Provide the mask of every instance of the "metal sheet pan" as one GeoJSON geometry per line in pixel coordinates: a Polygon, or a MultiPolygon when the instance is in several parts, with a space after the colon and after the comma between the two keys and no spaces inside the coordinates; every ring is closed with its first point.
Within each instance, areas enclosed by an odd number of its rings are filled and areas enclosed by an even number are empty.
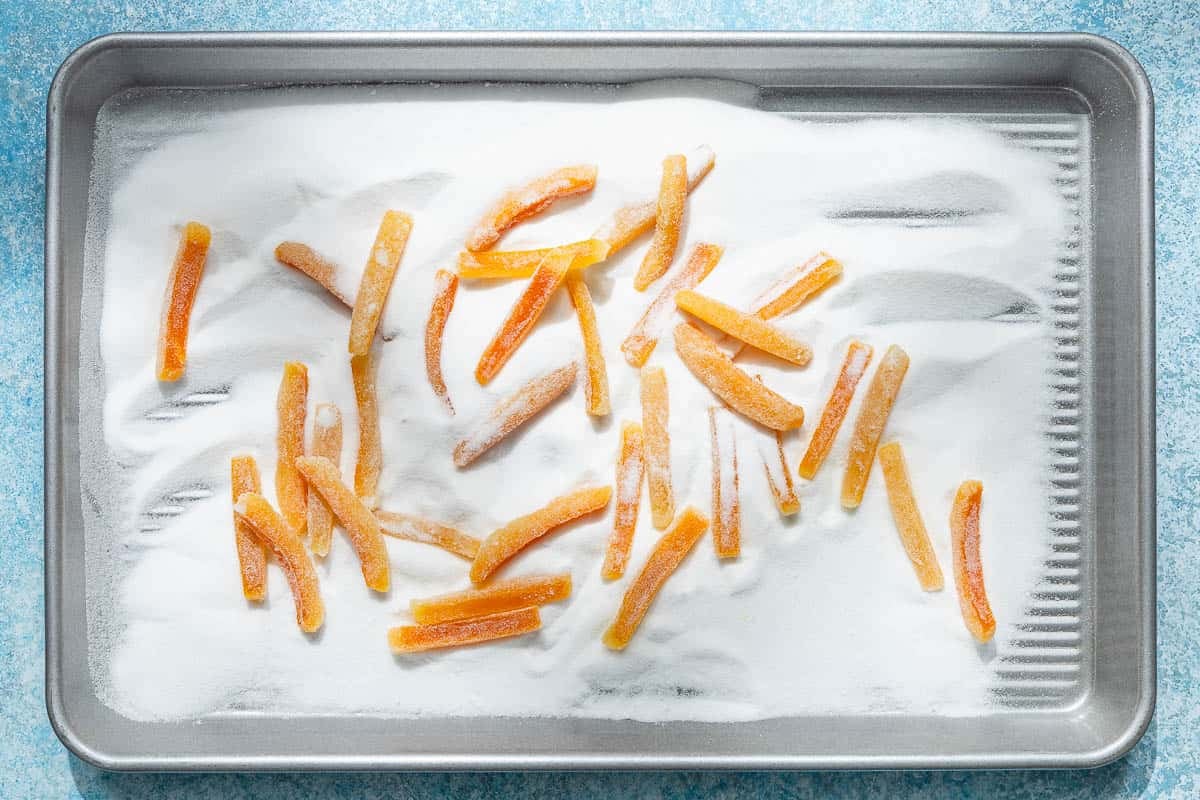
{"type": "Polygon", "coordinates": [[[46,679],[49,718],[62,741],[79,757],[104,768],[156,770],[283,769],[735,768],[964,768],[1097,766],[1122,755],[1139,739],[1153,713],[1155,685],[1155,572],[1152,98],[1147,78],[1133,57],[1112,42],[1090,35],[896,34],[184,34],[108,36],[86,44],[66,60],[53,83],[48,103],[45,386],[46,679]],[[107,100],[130,89],[427,82],[623,83],[666,78],[732,80],[755,88],[758,106],[779,113],[967,115],[1034,147],[1059,148],[1065,170],[1062,184],[1078,199],[1080,245],[1060,258],[1056,318],[1064,417],[1075,432],[1064,438],[1055,486],[1054,554],[1022,624],[1029,637],[1030,657],[1003,666],[1009,676],[995,713],[977,717],[830,715],[723,724],[491,718],[404,721],[346,716],[231,716],[194,723],[143,723],[120,717],[98,699],[88,672],[86,582],[80,488],[79,338],[89,180],[97,112],[107,100]],[[1053,647],[1069,643],[1072,678],[1046,680],[1053,647]],[[1062,119],[1077,123],[1046,137],[1062,119]]]}

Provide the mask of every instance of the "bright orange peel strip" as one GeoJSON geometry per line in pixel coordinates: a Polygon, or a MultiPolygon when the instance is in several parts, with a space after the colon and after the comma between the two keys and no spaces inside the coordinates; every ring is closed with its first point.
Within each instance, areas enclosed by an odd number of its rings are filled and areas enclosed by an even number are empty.
{"type": "Polygon", "coordinates": [[[370,349],[413,225],[412,217],[403,212],[389,210],[384,214],[359,284],[352,313],[348,346],[349,353],[358,356],[365,355],[370,349]]]}
{"type": "Polygon", "coordinates": [[[847,509],[857,508],[861,503],[875,457],[877,447],[909,365],[909,357],[901,347],[892,344],[885,353],[871,380],[857,418],[849,447],[848,460],[841,490],[841,505],[847,509]]]}
{"type": "Polygon", "coordinates": [[[892,515],[903,546],[913,567],[920,585],[926,591],[940,591],[944,584],[943,575],[914,496],[906,463],[900,443],[894,441],[882,445],[878,451],[878,457],[887,492],[892,515]]]}
{"type": "MultiPolygon", "coordinates": [[[[235,512],[233,516],[235,540],[244,597],[248,600],[259,601],[264,600],[266,587],[266,550],[250,525],[235,512]]],[[[241,496],[248,493],[261,494],[261,482],[257,464],[253,456],[236,456],[231,459],[231,475],[232,501],[235,505],[241,496]]]]}
{"type": "Polygon", "coordinates": [[[615,479],[616,495],[613,525],[601,571],[604,580],[614,580],[623,576],[627,565],[638,516],[644,472],[643,443],[642,425],[627,421],[622,424],[620,446],[617,458],[615,479]]]}
{"type": "Polygon", "coordinates": [[[369,509],[376,506],[376,492],[382,465],[382,448],[376,382],[376,370],[373,354],[369,351],[365,355],[351,357],[351,371],[358,418],[358,442],[354,479],[355,493],[369,509]]]}
{"type": "MultiPolygon", "coordinates": [[[[655,226],[658,207],[657,199],[654,198],[624,206],[593,234],[594,238],[606,241],[610,247],[608,255],[612,255],[655,226]]],[[[690,194],[712,169],[715,163],[715,154],[708,146],[701,146],[686,155],[687,175],[687,190],[690,194]]]]}
{"type": "Polygon", "coordinates": [[[595,165],[576,165],[559,169],[535,179],[504,194],[485,214],[468,236],[465,247],[469,251],[480,251],[489,249],[513,226],[547,209],[557,200],[591,191],[594,187],[598,171],[595,165]]]}
{"type": "Polygon", "coordinates": [[[414,619],[418,624],[429,625],[484,616],[561,601],[570,597],[573,588],[570,573],[552,575],[534,575],[495,581],[482,588],[474,588],[424,599],[413,599],[409,605],[414,619]]]}
{"type": "Polygon", "coordinates": [[[527,278],[532,276],[538,266],[553,250],[568,250],[574,255],[569,269],[576,271],[600,262],[606,258],[609,248],[607,242],[599,239],[589,239],[555,247],[518,251],[492,251],[478,252],[462,251],[458,257],[457,274],[462,279],[504,279],[527,278]]]}
{"type": "Polygon", "coordinates": [[[307,486],[295,466],[295,458],[304,455],[304,443],[307,405],[308,377],[306,364],[298,362],[285,362],[277,399],[277,457],[275,478],[276,492],[280,510],[288,524],[299,536],[304,536],[306,527],[307,486]]]}
{"type": "Polygon", "coordinates": [[[315,456],[297,458],[296,465],[312,487],[322,496],[346,531],[358,556],[366,585],[377,592],[387,592],[390,584],[390,566],[379,524],[373,515],[341,480],[338,469],[329,459],[315,456]]]}
{"type": "Polygon", "coordinates": [[[793,269],[759,297],[752,305],[752,313],[764,320],[769,320],[790,312],[827,287],[842,274],[843,268],[840,262],[823,252],[819,253],[793,269]]]}
{"type": "Polygon", "coordinates": [[[191,312],[204,269],[211,240],[211,231],[206,225],[192,221],[185,225],[168,280],[160,322],[160,331],[157,346],[157,376],[159,381],[175,381],[182,377],[186,368],[188,336],[191,312]]]}
{"type": "MultiPolygon", "coordinates": [[[[342,415],[336,405],[329,403],[318,404],[314,413],[312,442],[309,455],[327,458],[336,466],[340,463],[343,439],[342,415]]],[[[333,525],[333,514],[327,503],[318,492],[311,492],[308,497],[307,514],[307,525],[310,538],[310,548],[315,555],[323,557],[328,554],[331,542],[333,525]]]]}
{"type": "Polygon", "coordinates": [[[576,379],[578,368],[576,363],[572,362],[531,380],[512,395],[500,401],[485,418],[474,425],[470,433],[456,444],[453,453],[453,461],[459,468],[467,466],[549,405],[572,386],[576,379]]]}
{"type": "Polygon", "coordinates": [[[589,415],[600,417],[607,416],[611,409],[607,372],[595,310],[587,285],[582,275],[573,271],[564,279],[580,326],[585,356],[585,378],[584,391],[586,408],[589,415]]]}
{"type": "Polygon", "coordinates": [[[397,626],[388,630],[389,647],[396,654],[413,653],[436,649],[475,644],[531,633],[541,628],[540,612],[536,606],[491,615],[430,625],[397,626]]]}
{"type": "Polygon", "coordinates": [[[716,555],[721,559],[737,558],[740,554],[740,499],[736,437],[736,433],[729,413],[713,405],[709,410],[712,473],[711,481],[713,542],[716,555]]]}
{"type": "Polygon", "coordinates": [[[859,341],[851,341],[837,379],[824,408],[817,427],[799,466],[799,476],[812,481],[830,451],[843,422],[859,382],[865,373],[873,354],[873,347],[859,341]]]}
{"type": "Polygon", "coordinates": [[[435,546],[469,561],[475,560],[480,544],[480,540],[455,528],[414,515],[377,510],[375,514],[383,534],[397,538],[435,546]]]}
{"type": "Polygon", "coordinates": [[[994,635],[996,624],[985,590],[980,551],[980,510],[983,487],[981,481],[967,480],[958,487],[950,517],[950,525],[955,579],[961,612],[967,629],[981,643],[989,641],[994,635]]]}
{"type": "Polygon", "coordinates": [[[655,216],[655,233],[650,246],[635,277],[634,286],[639,291],[643,291],[667,271],[675,255],[683,219],[688,182],[686,158],[682,155],[672,155],[664,159],[655,216]]]}
{"type": "Polygon", "coordinates": [[[805,366],[811,361],[812,352],[809,346],[755,315],[746,314],[721,302],[691,290],[682,290],[675,295],[675,303],[681,310],[759,350],[798,366],[805,366]]]}
{"type": "Polygon", "coordinates": [[[341,292],[336,284],[335,275],[338,268],[307,245],[292,241],[285,241],[276,246],[274,254],[277,261],[302,273],[323,287],[336,299],[351,309],[355,306],[353,300],[341,292]]]}
{"type": "Polygon", "coordinates": [[[643,366],[655,348],[663,325],[674,308],[674,298],[677,292],[695,287],[709,274],[719,261],[723,253],[722,246],[700,242],[693,249],[684,265],[677,270],[648,307],[621,345],[621,349],[628,363],[635,367],[643,366]]]}
{"type": "Polygon", "coordinates": [[[643,451],[648,484],[653,526],[658,530],[666,529],[674,517],[674,505],[670,453],[669,416],[669,392],[665,371],[660,367],[648,367],[642,369],[640,377],[640,396],[642,412],[643,451]]]}
{"type": "Polygon", "coordinates": [[[441,359],[444,329],[453,307],[458,286],[458,276],[446,270],[438,270],[435,274],[435,292],[425,330],[425,354],[427,377],[434,392],[442,401],[451,415],[454,415],[454,407],[443,377],[441,359]]]}
{"type": "Polygon", "coordinates": [[[324,615],[324,609],[315,568],[301,540],[282,518],[260,494],[249,492],[241,495],[235,505],[235,512],[273,552],[285,572],[295,604],[297,623],[303,632],[314,632],[322,627],[324,615]]]}

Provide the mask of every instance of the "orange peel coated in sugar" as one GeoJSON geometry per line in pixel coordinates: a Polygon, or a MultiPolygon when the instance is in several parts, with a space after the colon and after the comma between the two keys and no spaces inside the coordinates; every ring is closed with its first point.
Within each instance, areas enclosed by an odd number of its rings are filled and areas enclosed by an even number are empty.
{"type": "Polygon", "coordinates": [[[466,467],[548,406],[571,387],[576,380],[578,368],[576,363],[572,362],[531,380],[512,395],[500,401],[485,418],[474,424],[469,434],[457,443],[453,452],[453,461],[458,468],[466,467]]]}
{"type": "Polygon", "coordinates": [[[756,380],[735,365],[732,361],[707,335],[690,323],[681,323],[675,329],[674,335],[677,353],[693,375],[728,406],[752,421],[771,429],[784,431],[799,428],[804,422],[804,410],[799,406],[794,404],[756,380]]]}
{"type": "Polygon", "coordinates": [[[585,356],[585,381],[584,388],[586,409],[589,415],[600,417],[607,416],[611,410],[607,370],[593,302],[585,280],[581,274],[573,272],[566,276],[566,286],[580,326],[585,356]]]}
{"type": "Polygon", "coordinates": [[[356,356],[365,355],[370,349],[413,225],[412,217],[402,212],[390,210],[384,214],[359,284],[352,313],[348,346],[349,353],[356,356]]]}
{"type": "MultiPolygon", "coordinates": [[[[263,544],[254,532],[253,528],[235,512],[233,516],[235,540],[244,597],[248,600],[259,601],[264,600],[266,587],[266,552],[263,544]]],[[[241,496],[248,493],[261,494],[260,474],[255,459],[250,456],[236,456],[231,459],[231,475],[232,501],[235,505],[241,496]]]]}
{"type": "Polygon", "coordinates": [[[879,447],[878,457],[886,488],[893,518],[903,546],[913,567],[920,585],[924,591],[940,591],[944,584],[943,575],[915,499],[905,459],[899,442],[890,442],[879,447]]]}
{"type": "Polygon", "coordinates": [[[752,305],[752,313],[764,320],[769,320],[790,312],[826,288],[842,275],[843,269],[841,263],[826,253],[820,252],[792,270],[761,295],[752,305]]]}
{"type": "Polygon", "coordinates": [[[450,414],[454,415],[454,408],[443,376],[441,359],[444,329],[453,307],[458,286],[458,276],[446,270],[438,270],[435,275],[435,292],[425,330],[425,354],[427,377],[434,392],[444,404],[450,414]]]}
{"type": "Polygon", "coordinates": [[[168,280],[160,322],[160,331],[157,346],[157,376],[159,381],[175,381],[182,377],[186,368],[188,335],[192,308],[203,273],[211,240],[211,230],[199,222],[189,222],[185,225],[168,280]]]}
{"type": "Polygon", "coordinates": [[[414,619],[418,624],[429,625],[484,616],[566,600],[572,593],[572,581],[569,573],[553,575],[534,575],[493,582],[482,588],[474,588],[429,598],[410,601],[410,609],[414,619]]]}
{"type": "Polygon", "coordinates": [[[730,414],[721,408],[714,406],[709,408],[712,473],[711,485],[713,510],[712,515],[713,542],[716,555],[721,559],[737,558],[740,554],[740,499],[736,437],[736,432],[730,414]]]}
{"type": "Polygon", "coordinates": [[[849,345],[838,376],[799,467],[799,476],[812,481],[830,451],[845,417],[857,387],[871,360],[874,349],[869,345],[853,340],[849,345]]]}
{"type": "Polygon", "coordinates": [[[355,303],[337,288],[335,277],[338,268],[307,245],[298,242],[286,241],[276,246],[274,253],[277,261],[307,276],[327,290],[335,299],[352,309],[355,303]]]}
{"type": "Polygon", "coordinates": [[[996,624],[985,590],[980,551],[980,511],[983,487],[979,481],[967,480],[958,487],[950,517],[951,542],[953,555],[955,581],[958,593],[960,608],[967,629],[981,643],[989,641],[994,635],[996,624]]]}
{"type": "Polygon", "coordinates": [[[655,216],[655,233],[650,246],[635,277],[634,286],[639,291],[643,291],[668,270],[674,258],[682,224],[688,188],[687,163],[684,155],[672,155],[664,159],[655,216]]]}
{"type": "Polygon", "coordinates": [[[475,372],[476,381],[481,385],[486,385],[492,380],[529,334],[559,287],[566,277],[573,257],[569,251],[553,250],[543,261],[535,271],[522,295],[517,299],[505,320],[480,357],[475,372]]]}
{"type": "MultiPolygon", "coordinates": [[[[800,501],[796,493],[784,446],[785,432],[757,429],[755,441],[763,464],[766,478],[780,514],[786,516],[798,513],[800,509],[800,501]]],[[[762,384],[762,375],[756,375],[755,379],[762,384]]]]}
{"type": "Polygon", "coordinates": [[[721,302],[691,290],[682,290],[675,295],[676,305],[682,310],[721,331],[761,351],[798,366],[805,366],[811,361],[812,352],[809,346],[755,315],[746,314],[721,302]]]}
{"type": "Polygon", "coordinates": [[[355,492],[368,508],[376,507],[376,492],[382,465],[382,448],[376,382],[376,370],[373,356],[369,350],[365,355],[351,357],[351,371],[358,418],[358,441],[354,480],[355,492]]]}
{"type": "Polygon", "coordinates": [[[307,366],[299,362],[285,362],[277,399],[277,458],[275,480],[277,498],[280,510],[288,524],[298,535],[304,536],[306,529],[307,485],[295,466],[295,458],[304,455],[304,442],[308,386],[307,366]]]}
{"type": "Polygon", "coordinates": [[[909,366],[909,357],[901,347],[893,345],[888,348],[875,371],[859,412],[849,447],[848,460],[841,490],[841,505],[847,509],[857,508],[862,500],[876,453],[876,448],[886,426],[888,418],[909,366]]]}
{"type": "Polygon", "coordinates": [[[315,568],[301,540],[282,518],[260,494],[249,492],[241,495],[235,505],[235,514],[248,525],[273,552],[285,572],[294,600],[298,625],[303,632],[315,632],[322,627],[324,616],[324,609],[315,568]]]}
{"type": "Polygon", "coordinates": [[[613,525],[601,571],[604,580],[614,580],[623,576],[626,568],[638,517],[644,472],[643,443],[642,425],[627,421],[622,424],[619,450],[616,464],[615,487],[616,498],[613,525]]]}
{"type": "Polygon", "coordinates": [[[644,460],[648,483],[653,525],[658,529],[665,529],[674,517],[674,505],[670,453],[669,416],[669,393],[665,371],[660,367],[643,368],[640,377],[640,396],[642,411],[642,428],[644,460]]]}
{"type": "Polygon", "coordinates": [[[466,250],[471,251],[482,251],[490,248],[497,243],[505,232],[515,225],[544,211],[559,199],[589,192],[595,187],[598,171],[594,165],[577,165],[562,168],[537,178],[504,194],[485,214],[472,230],[466,241],[466,250]]]}
{"type": "MultiPolygon", "coordinates": [[[[340,463],[343,438],[342,416],[336,405],[329,403],[318,404],[314,412],[312,442],[309,455],[327,458],[336,466],[340,463]]],[[[310,538],[310,548],[315,555],[323,557],[328,554],[332,538],[333,514],[327,503],[318,492],[311,492],[308,497],[307,514],[307,525],[310,538]]]]}
{"type": "Polygon", "coordinates": [[[684,265],[674,272],[667,283],[651,303],[621,345],[621,349],[628,363],[635,367],[643,366],[655,348],[663,325],[675,306],[674,297],[680,291],[694,288],[709,274],[719,261],[723,253],[723,247],[714,244],[698,243],[693,249],[684,265]]]}
{"type": "Polygon", "coordinates": [[[481,643],[531,633],[541,628],[540,611],[536,606],[484,616],[430,625],[397,626],[388,630],[389,645],[393,653],[402,654],[481,643]]]}
{"type": "Polygon", "coordinates": [[[490,251],[478,252],[462,251],[458,257],[457,272],[459,277],[465,279],[510,279],[531,277],[538,266],[551,252],[565,250],[574,254],[569,268],[574,272],[605,260],[609,250],[608,242],[598,239],[589,239],[555,247],[517,251],[490,251]]]}
{"type": "Polygon", "coordinates": [[[554,529],[571,521],[604,508],[611,498],[612,490],[610,486],[583,486],[558,497],[545,506],[515,520],[496,530],[483,541],[470,571],[470,578],[473,584],[478,585],[485,583],[497,569],[532,543],[542,538],[554,529]]]}
{"type": "Polygon", "coordinates": [[[315,456],[297,458],[297,466],[309,483],[327,503],[346,531],[358,556],[366,585],[373,590],[387,593],[390,583],[390,566],[379,523],[349,487],[342,482],[337,467],[329,459],[315,456]]]}
{"type": "Polygon", "coordinates": [[[613,650],[621,650],[627,647],[661,588],[708,529],[709,521],[700,512],[689,506],[681,511],[671,528],[662,535],[637,576],[627,589],[616,617],[603,636],[603,643],[613,650]]]}
{"type": "Polygon", "coordinates": [[[383,534],[397,538],[435,546],[469,561],[473,561],[478,552],[480,540],[455,528],[414,515],[376,510],[375,515],[383,534]]]}

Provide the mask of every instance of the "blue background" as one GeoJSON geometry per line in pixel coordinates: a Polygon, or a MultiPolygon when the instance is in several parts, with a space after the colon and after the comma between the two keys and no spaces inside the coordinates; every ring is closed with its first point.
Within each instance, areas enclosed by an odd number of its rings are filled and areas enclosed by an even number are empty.
{"type": "Polygon", "coordinates": [[[1200,454],[1200,377],[1197,350],[1200,154],[1200,4],[1178,0],[1158,2],[1006,2],[1002,0],[825,2],[809,7],[773,0],[656,0],[644,3],[576,0],[572,2],[344,0],[0,0],[0,384],[0,798],[40,797],[275,798],[306,796],[407,798],[519,796],[531,799],[571,797],[752,797],[770,799],[819,797],[982,798],[1200,797],[1200,594],[1197,590],[1200,454]],[[1091,31],[1114,39],[1133,52],[1148,72],[1156,94],[1158,351],[1159,695],[1157,714],[1146,736],[1127,758],[1091,772],[800,774],[739,773],[371,775],[126,775],[102,773],[69,756],[50,730],[44,711],[42,599],[42,320],[45,97],[55,69],[76,46],[104,32],[130,30],[444,29],[679,29],[1091,31]]]}

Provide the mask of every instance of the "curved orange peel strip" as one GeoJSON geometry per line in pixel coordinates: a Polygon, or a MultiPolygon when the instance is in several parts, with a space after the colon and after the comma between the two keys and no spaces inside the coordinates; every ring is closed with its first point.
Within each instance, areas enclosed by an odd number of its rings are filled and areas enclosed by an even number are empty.
{"type": "Polygon", "coordinates": [[[442,401],[451,415],[454,415],[454,408],[443,377],[441,359],[444,329],[449,315],[452,311],[458,286],[458,276],[446,270],[438,270],[435,275],[435,292],[425,330],[425,354],[427,377],[434,392],[442,401]]]}
{"type": "MultiPolygon", "coordinates": [[[[248,523],[235,512],[233,516],[235,540],[244,597],[248,600],[259,601],[264,600],[266,587],[266,553],[264,546],[248,523]]],[[[235,505],[241,496],[248,493],[261,494],[261,485],[259,471],[255,459],[251,456],[236,456],[231,459],[231,475],[232,501],[235,505]]]]}
{"type": "Polygon", "coordinates": [[[534,378],[512,395],[500,401],[485,418],[474,425],[470,433],[456,444],[453,453],[454,464],[458,467],[466,467],[499,442],[550,404],[575,383],[578,367],[574,361],[550,372],[534,378]]]}
{"type": "Polygon", "coordinates": [[[429,650],[474,644],[512,637],[536,631],[541,627],[540,612],[536,606],[491,615],[430,625],[419,625],[394,627],[388,630],[388,642],[393,653],[400,654],[420,652],[429,650]]]}
{"type": "Polygon", "coordinates": [[[375,515],[382,533],[395,538],[432,545],[470,561],[474,560],[480,545],[480,540],[457,529],[414,515],[376,510],[375,515]]]}
{"type": "Polygon", "coordinates": [[[574,254],[570,267],[572,271],[580,270],[605,259],[609,250],[608,242],[598,239],[588,239],[555,247],[518,251],[492,251],[478,252],[462,251],[458,257],[457,274],[462,279],[505,279],[526,278],[532,276],[537,267],[551,251],[566,250],[574,254]]]}
{"type": "Polygon", "coordinates": [[[676,305],[684,311],[725,333],[759,350],[799,366],[805,366],[811,361],[812,352],[809,346],[760,318],[743,312],[692,290],[682,290],[675,295],[676,305]]]}
{"type": "Polygon", "coordinates": [[[413,225],[411,216],[403,212],[389,210],[384,214],[357,290],[351,320],[348,349],[352,355],[365,355],[370,349],[413,225]]]}
{"type": "MultiPolygon", "coordinates": [[[[658,207],[657,199],[653,198],[625,206],[615,212],[612,218],[603,225],[593,234],[594,238],[606,241],[610,247],[608,255],[612,255],[655,226],[658,207]]],[[[686,155],[687,175],[687,190],[690,194],[712,169],[715,163],[715,154],[708,146],[701,146],[686,155]]]]}
{"type": "Polygon", "coordinates": [[[688,182],[686,158],[682,155],[672,155],[664,159],[655,216],[655,235],[635,277],[634,286],[639,291],[643,291],[666,272],[674,258],[683,219],[688,182]]]}
{"type": "Polygon", "coordinates": [[[983,487],[979,481],[969,480],[962,483],[957,490],[950,517],[951,538],[955,579],[961,612],[967,628],[980,643],[989,641],[994,635],[996,624],[985,590],[980,553],[980,510],[983,487]]]}
{"type": "Polygon", "coordinates": [[[285,572],[295,604],[297,623],[303,632],[314,632],[322,627],[324,615],[324,609],[315,568],[301,540],[260,494],[249,492],[241,495],[235,505],[235,512],[273,552],[285,572]]]}
{"type": "Polygon", "coordinates": [[[622,650],[628,645],[656,596],[666,581],[708,529],[709,520],[689,505],[681,511],[671,528],[662,535],[638,575],[627,589],[616,617],[603,636],[603,643],[613,650],[622,650]]]}
{"type": "Polygon", "coordinates": [[[849,448],[848,459],[841,490],[841,505],[847,509],[857,508],[861,503],[875,457],[876,449],[909,365],[909,357],[900,347],[893,345],[888,348],[875,371],[857,417],[849,448]]]}
{"type": "Polygon", "coordinates": [[[355,303],[338,289],[335,280],[336,266],[318,254],[309,246],[299,242],[285,241],[276,246],[274,254],[277,261],[306,275],[324,288],[337,300],[352,309],[355,303]]]}
{"type": "Polygon", "coordinates": [[[709,274],[719,261],[723,253],[722,246],[705,243],[695,245],[686,263],[676,271],[648,307],[621,345],[621,349],[628,363],[635,367],[643,366],[655,348],[665,319],[674,310],[674,298],[677,292],[695,287],[709,274]]]}
{"type": "Polygon", "coordinates": [[[677,352],[683,362],[698,380],[731,408],[754,422],[774,430],[789,430],[801,427],[805,413],[801,407],[792,403],[754,379],[735,365],[729,357],[706,335],[690,323],[682,323],[675,327],[674,335],[677,352]]]}
{"type": "Polygon", "coordinates": [[[376,494],[379,476],[382,468],[382,451],[374,357],[369,353],[351,358],[351,374],[357,409],[358,427],[358,440],[354,479],[355,493],[369,509],[376,506],[376,494]]]}
{"type": "Polygon", "coordinates": [[[905,459],[899,442],[889,442],[879,447],[878,458],[887,492],[892,515],[903,546],[914,569],[922,589],[926,591],[941,591],[944,585],[943,575],[915,499],[905,459]]]}
{"type": "Polygon", "coordinates": [[[160,321],[160,329],[157,347],[157,376],[159,381],[175,381],[182,377],[186,368],[188,335],[191,311],[204,269],[211,240],[211,230],[206,226],[195,221],[186,223],[169,276],[160,321]]]}
{"type": "Polygon", "coordinates": [[[295,458],[304,455],[304,445],[308,384],[307,366],[299,362],[285,362],[277,399],[277,457],[275,478],[276,494],[280,510],[288,524],[299,536],[304,536],[306,527],[307,486],[295,466],[295,458]]]}
{"type": "Polygon", "coordinates": [[[642,425],[627,421],[622,424],[620,446],[616,464],[615,487],[616,498],[612,532],[609,539],[601,572],[604,580],[614,580],[623,576],[627,565],[638,516],[644,472],[642,425]]]}
{"type": "Polygon", "coordinates": [[[424,599],[413,599],[409,605],[414,619],[418,624],[429,625],[484,616],[561,601],[569,597],[572,591],[572,581],[569,573],[553,575],[534,575],[493,582],[482,588],[474,588],[424,599]]]}
{"type": "Polygon", "coordinates": [[[640,398],[642,410],[643,451],[653,525],[658,530],[666,529],[674,517],[674,504],[670,452],[669,417],[669,392],[665,372],[661,367],[642,368],[640,379],[640,398]]]}
{"type": "Polygon", "coordinates": [[[712,474],[711,482],[713,543],[716,555],[719,559],[737,558],[740,554],[740,499],[736,441],[736,434],[729,413],[713,405],[709,410],[712,474]]]}
{"type": "MultiPolygon", "coordinates": [[[[314,413],[312,443],[309,454],[329,459],[335,466],[340,463],[343,437],[342,416],[336,405],[329,403],[324,403],[317,406],[314,413]]],[[[307,524],[310,540],[310,549],[315,555],[324,557],[328,554],[331,542],[333,525],[333,514],[327,503],[317,491],[309,494],[307,510],[308,515],[307,524]]]]}
{"type": "Polygon", "coordinates": [[[827,287],[842,274],[843,268],[841,263],[826,253],[819,253],[793,269],[765,292],[752,305],[752,313],[764,320],[769,320],[790,312],[827,287]]]}
{"type": "Polygon", "coordinates": [[[508,229],[521,222],[546,210],[557,200],[591,191],[594,187],[597,176],[597,167],[593,165],[578,165],[561,168],[533,180],[504,194],[486,213],[469,234],[466,243],[467,251],[482,251],[492,247],[508,229]]]}
{"type": "Polygon", "coordinates": [[[517,299],[503,323],[481,355],[475,371],[476,380],[481,385],[488,384],[515,352],[531,331],[567,274],[573,257],[570,252],[556,250],[549,253],[535,271],[522,295],[517,299]]]}
{"type": "Polygon", "coordinates": [[[358,556],[366,585],[377,592],[387,592],[390,584],[390,564],[379,524],[373,515],[341,480],[338,469],[329,459],[321,457],[300,457],[295,463],[309,483],[325,500],[346,531],[358,556]]]}
{"type": "Polygon", "coordinates": [[[865,373],[873,354],[873,347],[855,340],[850,343],[837,379],[821,415],[818,425],[811,438],[798,470],[800,477],[812,480],[830,451],[848,410],[859,382],[865,373]]]}
{"type": "Polygon", "coordinates": [[[605,507],[611,498],[612,490],[610,486],[585,486],[571,491],[554,499],[547,505],[531,513],[514,520],[490,534],[482,543],[470,571],[471,582],[476,585],[484,583],[498,568],[525,548],[561,525],[605,507]]]}
{"type": "Polygon", "coordinates": [[[584,346],[586,371],[584,388],[586,408],[589,415],[600,417],[607,416],[611,409],[607,371],[594,307],[589,290],[582,275],[575,271],[566,276],[566,284],[580,327],[584,346]]]}

